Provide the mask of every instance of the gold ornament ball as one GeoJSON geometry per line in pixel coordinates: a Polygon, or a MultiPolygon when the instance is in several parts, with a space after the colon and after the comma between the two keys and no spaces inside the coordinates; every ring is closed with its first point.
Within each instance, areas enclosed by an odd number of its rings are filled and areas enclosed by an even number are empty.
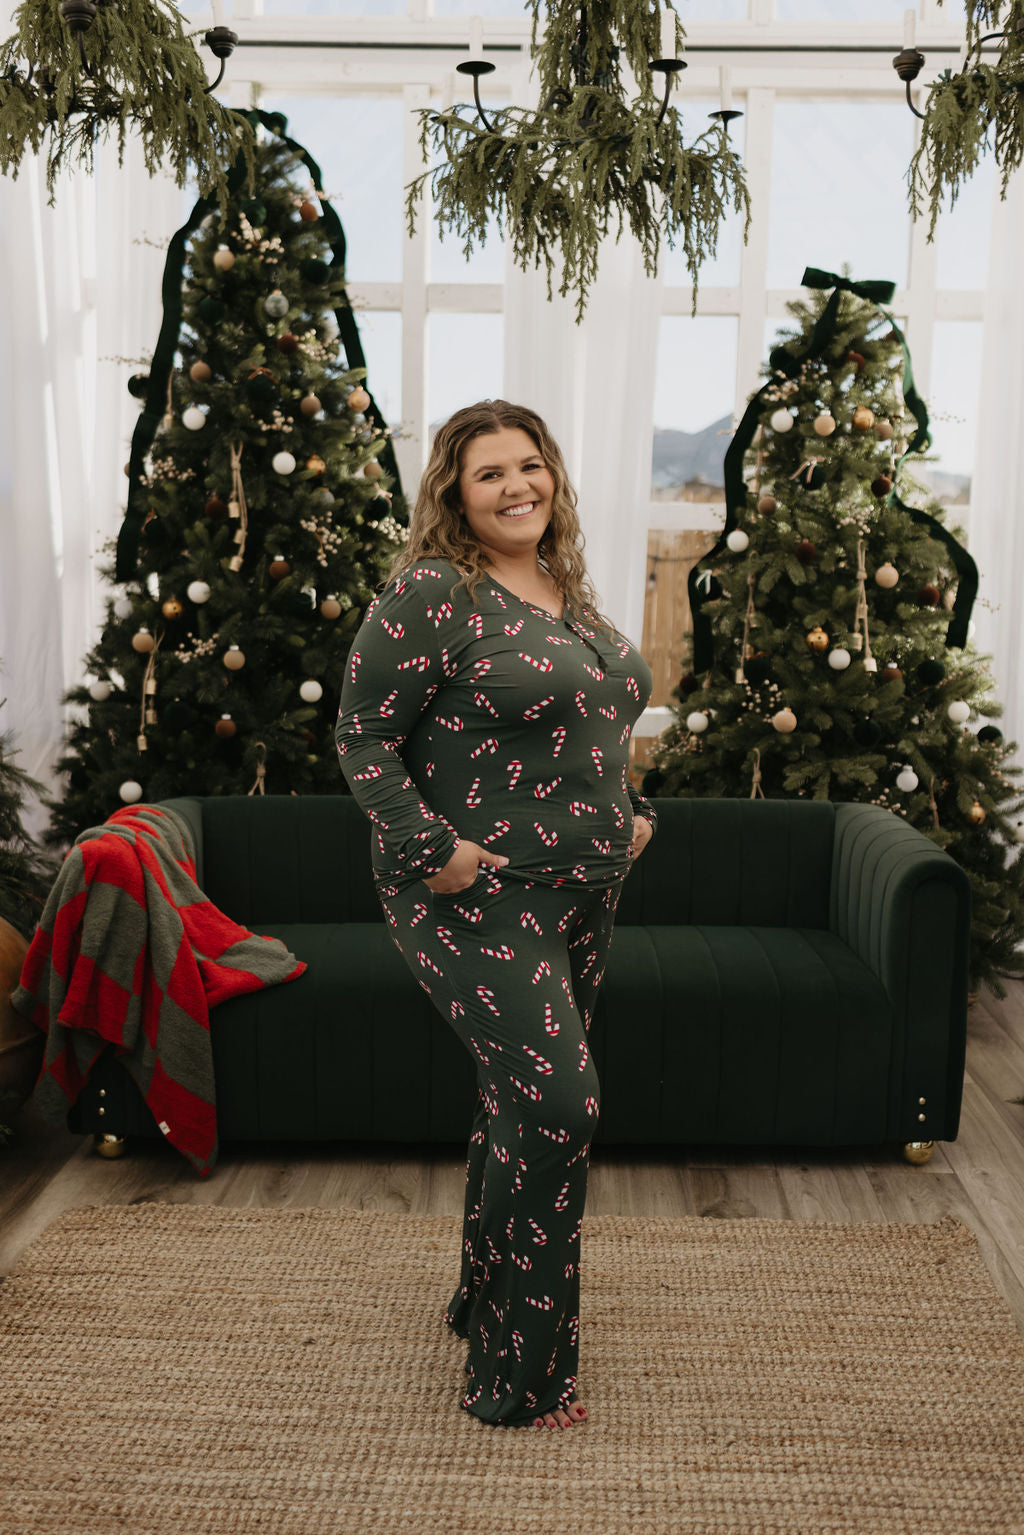
{"type": "Polygon", "coordinates": [[[922,1142],[907,1142],[903,1148],[903,1154],[905,1161],[911,1165],[925,1165],[932,1157],[934,1150],[934,1141],[924,1141],[922,1142]]]}
{"type": "Polygon", "coordinates": [[[786,706],[772,717],[773,726],[777,732],[787,734],[795,731],[797,724],[797,719],[793,711],[786,706]]]}
{"type": "Polygon", "coordinates": [[[878,439],[882,441],[887,441],[891,440],[894,434],[892,424],[886,420],[879,420],[875,422],[875,432],[878,439]]]}
{"type": "Polygon", "coordinates": [[[969,823],[973,825],[980,825],[986,820],[986,811],[977,799],[966,813],[966,818],[969,823]]]}
{"type": "Polygon", "coordinates": [[[126,1141],[124,1137],[111,1134],[98,1134],[94,1141],[94,1150],[97,1155],[106,1159],[117,1159],[124,1155],[126,1150],[126,1141]]]}
{"type": "Polygon", "coordinates": [[[320,604],[320,613],[327,619],[334,620],[341,616],[342,608],[340,602],[333,596],[327,596],[320,604]]]}
{"type": "Polygon", "coordinates": [[[216,735],[222,739],[228,739],[234,736],[237,730],[237,726],[229,714],[223,714],[214,727],[216,735]]]}
{"type": "Polygon", "coordinates": [[[300,217],[303,221],[312,222],[318,219],[319,215],[316,205],[306,198],[301,204],[299,210],[300,217]]]}
{"type": "Polygon", "coordinates": [[[245,664],[245,656],[240,647],[236,645],[232,645],[225,653],[223,659],[223,663],[226,668],[233,671],[240,670],[245,664]]]}
{"type": "Polygon", "coordinates": [[[347,397],[347,402],[348,408],[354,412],[363,412],[370,404],[370,397],[367,391],[358,385],[347,397]]]}
{"type": "Polygon", "coordinates": [[[823,412],[813,420],[813,426],[814,432],[821,437],[828,437],[834,433],[836,429],[836,422],[833,416],[827,412],[823,412]]]}
{"type": "Polygon", "coordinates": [[[282,579],[290,573],[290,563],[285,559],[283,555],[276,555],[269,565],[269,573],[272,579],[277,580],[282,579]]]}
{"type": "Polygon", "coordinates": [[[189,371],[189,375],[192,380],[197,383],[207,382],[213,377],[213,371],[209,364],[202,360],[198,360],[191,365],[189,371]]]}
{"type": "Polygon", "coordinates": [[[214,254],[213,259],[213,263],[216,269],[223,272],[229,271],[235,263],[236,258],[232,251],[226,247],[220,247],[214,254]]]}
{"type": "Polygon", "coordinates": [[[820,653],[825,651],[829,644],[829,635],[819,625],[806,634],[807,645],[814,651],[820,653]]]}
{"type": "Polygon", "coordinates": [[[865,431],[871,429],[875,424],[874,412],[868,407],[863,405],[858,407],[853,411],[852,424],[856,429],[865,431]]]}
{"type": "Polygon", "coordinates": [[[758,498],[757,507],[757,511],[763,515],[768,515],[774,513],[777,507],[777,500],[771,493],[765,493],[758,498]]]}
{"type": "Polygon", "coordinates": [[[323,408],[320,400],[315,394],[311,393],[301,399],[300,406],[300,411],[307,416],[314,416],[323,408]]]}
{"type": "Polygon", "coordinates": [[[169,620],[175,620],[181,617],[184,610],[183,605],[177,597],[171,597],[163,602],[161,610],[165,618],[169,620]]]}
{"type": "Polygon", "coordinates": [[[876,570],[874,578],[877,585],[884,589],[893,589],[899,581],[899,573],[893,565],[887,562],[876,570]]]}
{"type": "Polygon", "coordinates": [[[380,478],[384,472],[379,462],[375,459],[371,459],[364,465],[363,472],[364,476],[368,478],[375,479],[380,478]]]}
{"type": "Polygon", "coordinates": [[[150,653],[155,647],[155,641],[153,636],[147,628],[141,628],[132,636],[131,645],[138,653],[150,653]]]}
{"type": "Polygon", "coordinates": [[[305,462],[305,468],[312,473],[319,475],[325,474],[326,469],[326,464],[322,457],[316,454],[312,454],[305,462]]]}

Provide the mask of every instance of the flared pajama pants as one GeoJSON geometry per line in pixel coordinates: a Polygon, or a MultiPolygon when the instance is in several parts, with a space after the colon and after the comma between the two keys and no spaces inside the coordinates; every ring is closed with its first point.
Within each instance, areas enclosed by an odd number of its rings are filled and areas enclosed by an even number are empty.
{"type": "Polygon", "coordinates": [[[621,883],[597,889],[523,882],[489,870],[459,895],[438,895],[423,884],[380,896],[392,935],[418,982],[470,1052],[477,1068],[478,1100],[469,1143],[460,1282],[444,1316],[452,1331],[469,1342],[468,1387],[460,1406],[486,1422],[520,1426],[575,1399],[579,1352],[580,1236],[585,1202],[590,1146],[599,1113],[599,1082],[586,1039],[608,952],[621,883]]]}

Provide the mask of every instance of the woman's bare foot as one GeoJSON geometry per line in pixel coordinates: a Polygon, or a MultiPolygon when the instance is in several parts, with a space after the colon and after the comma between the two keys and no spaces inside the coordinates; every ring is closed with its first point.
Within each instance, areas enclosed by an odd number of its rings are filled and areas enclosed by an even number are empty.
{"type": "Polygon", "coordinates": [[[577,1422],[586,1421],[588,1417],[586,1410],[580,1403],[573,1401],[564,1409],[559,1408],[533,1420],[533,1426],[544,1426],[565,1428],[572,1426],[577,1422]]]}

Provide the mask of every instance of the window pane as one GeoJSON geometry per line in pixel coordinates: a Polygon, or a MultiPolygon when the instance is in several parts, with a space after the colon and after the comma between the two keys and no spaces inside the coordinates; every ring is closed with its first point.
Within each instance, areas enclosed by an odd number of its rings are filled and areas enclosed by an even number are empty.
{"type": "MultiPolygon", "coordinates": [[[[788,20],[841,21],[887,20],[892,22],[894,28],[899,28],[899,42],[902,43],[902,26],[904,11],[909,8],[906,0],[859,0],[854,13],[848,0],[776,0],[776,19],[782,21],[788,20]]],[[[942,11],[955,9],[947,0],[942,11]]]]}
{"type": "Polygon", "coordinates": [[[530,14],[525,3],[517,3],[517,0],[434,0],[434,14],[438,16],[467,15],[506,17],[530,14]]]}
{"type": "Polygon", "coordinates": [[[656,501],[718,501],[724,498],[723,460],[731,432],[736,382],[737,318],[712,316],[689,317],[667,316],[660,323],[655,387],[651,498],[656,501]]]}
{"type": "Polygon", "coordinates": [[[444,421],[456,410],[484,399],[502,397],[504,316],[496,314],[459,314],[433,313],[428,316],[428,371],[427,404],[428,420],[432,428],[444,421]]]}
{"type": "Polygon", "coordinates": [[[748,13],[748,0],[674,0],[674,7],[685,29],[689,22],[696,20],[707,20],[722,21],[747,19],[748,13]]]}
{"type": "Polygon", "coordinates": [[[403,105],[400,97],[330,96],[289,97],[267,93],[260,101],[264,111],[283,111],[288,121],[288,131],[321,167],[325,194],[340,217],[346,238],[346,279],[352,283],[401,280],[404,233],[404,203],[402,167],[403,105]],[[372,146],[372,153],[353,150],[355,146],[372,146]]]}
{"type": "Polygon", "coordinates": [[[980,322],[937,322],[935,326],[931,384],[927,397],[933,447],[929,463],[913,467],[911,472],[933,487],[940,500],[952,507],[969,502],[976,445],[981,379],[981,362],[983,327],[980,322]]]}
{"type": "Polygon", "coordinates": [[[937,249],[937,285],[941,288],[980,289],[986,287],[993,202],[996,192],[996,168],[994,158],[990,155],[981,162],[972,179],[964,186],[952,208],[945,208],[940,217],[936,235],[937,249]]]}
{"type": "Polygon", "coordinates": [[[283,15],[314,16],[351,15],[386,16],[405,15],[407,10],[406,0],[261,0],[256,0],[255,12],[266,16],[283,15]]]}
{"type": "MultiPolygon", "coordinates": [[[[430,221],[429,280],[436,282],[503,282],[505,266],[505,245],[500,222],[489,216],[484,242],[474,242],[473,254],[467,259],[463,252],[463,238],[454,230],[446,230],[443,239],[436,218],[432,214],[430,221]]],[[[453,69],[446,81],[443,106],[447,108],[457,103],[467,109],[460,114],[467,121],[476,121],[476,110],[473,101],[471,80],[453,69]]],[[[507,100],[487,97],[485,80],[482,85],[481,98],[485,111],[502,109],[512,104],[507,100]]],[[[432,167],[440,162],[436,154],[430,153],[427,161],[432,167]]]]}
{"type": "Polygon", "coordinates": [[[870,102],[777,102],[775,110],[767,286],[797,288],[807,264],[839,272],[848,264],[853,279],[890,279],[900,286],[906,284],[910,226],[902,168],[910,163],[914,121],[904,102],[890,104],[870,102]]]}
{"type": "MultiPolygon", "coordinates": [[[[717,255],[701,266],[698,288],[713,286],[736,286],[740,280],[740,264],[743,245],[743,216],[730,209],[720,228],[717,255]]],[[[690,145],[709,125],[709,113],[718,109],[721,102],[710,97],[693,99],[687,98],[684,90],[673,94],[672,101],[683,117],[684,141],[690,145]]],[[[670,250],[666,243],[661,250],[665,283],[690,286],[690,277],[681,248],[670,250]]],[[[729,130],[730,141],[734,151],[742,157],[745,147],[745,116],[732,121],[729,130]]],[[[743,99],[734,99],[734,106],[743,111],[743,99]]]]}
{"type": "Polygon", "coordinates": [[[355,310],[355,318],[365,359],[366,371],[366,386],[372,394],[388,425],[396,429],[401,422],[402,376],[402,316],[394,311],[361,310],[355,310]]]}

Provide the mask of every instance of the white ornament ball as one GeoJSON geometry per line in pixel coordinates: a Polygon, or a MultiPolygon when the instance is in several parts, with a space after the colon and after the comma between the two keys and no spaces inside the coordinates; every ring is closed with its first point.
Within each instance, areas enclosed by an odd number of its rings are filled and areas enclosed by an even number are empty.
{"type": "Polygon", "coordinates": [[[191,431],[198,431],[205,426],[207,418],[205,413],[198,406],[190,406],[182,413],[182,424],[191,431]]]}
{"type": "Polygon", "coordinates": [[[770,424],[773,430],[780,434],[790,431],[795,424],[794,417],[787,409],[780,407],[770,416],[770,424]]]}
{"type": "Polygon", "coordinates": [[[190,601],[197,605],[202,604],[209,600],[211,593],[211,589],[205,581],[195,580],[189,584],[186,590],[186,594],[190,601]]]}
{"type": "Polygon", "coordinates": [[[699,711],[693,711],[688,716],[686,722],[687,728],[691,733],[698,734],[702,733],[708,728],[709,720],[707,713],[699,711]]]}
{"type": "Polygon", "coordinates": [[[950,720],[956,724],[964,724],[969,719],[970,713],[970,708],[966,701],[960,700],[955,700],[947,707],[947,714],[950,720]]]}
{"type": "Polygon", "coordinates": [[[274,318],[282,318],[287,314],[289,307],[289,300],[278,288],[264,299],[264,307],[268,315],[274,318]]]}
{"type": "Polygon", "coordinates": [[[813,428],[816,434],[822,437],[827,437],[833,434],[836,429],[836,422],[833,416],[827,412],[823,412],[813,421],[813,428]]]}
{"type": "Polygon", "coordinates": [[[143,788],[137,781],[128,780],[119,785],[119,796],[124,803],[129,804],[135,803],[141,799],[143,794],[143,788]]]}
{"type": "Polygon", "coordinates": [[[296,460],[292,454],[285,449],[274,455],[272,462],[272,467],[278,474],[285,475],[291,474],[296,469],[296,460]]]}
{"type": "Polygon", "coordinates": [[[749,546],[749,539],[747,534],[741,529],[734,529],[728,535],[726,540],[728,548],[735,553],[741,553],[747,550],[749,546]]]}
{"type": "Polygon", "coordinates": [[[232,251],[228,247],[224,246],[217,249],[213,257],[213,264],[218,271],[227,271],[231,269],[235,263],[235,257],[232,251]]]}
{"type": "Polygon", "coordinates": [[[907,793],[911,792],[917,788],[919,783],[919,777],[908,764],[901,771],[897,777],[896,782],[898,788],[903,792],[907,793]]]}
{"type": "Polygon", "coordinates": [[[874,578],[878,586],[884,589],[891,589],[898,583],[899,573],[891,563],[886,563],[877,569],[874,578]]]}
{"type": "Polygon", "coordinates": [[[314,679],[308,679],[301,684],[299,691],[303,700],[308,703],[315,703],[321,699],[323,692],[322,685],[314,679]]]}
{"type": "Polygon", "coordinates": [[[113,611],[116,617],[120,619],[124,619],[130,616],[133,610],[133,605],[131,599],[126,595],[121,595],[116,598],[113,603],[113,611]]]}
{"type": "Polygon", "coordinates": [[[829,652],[828,659],[829,666],[833,669],[838,671],[845,670],[851,664],[851,654],[845,647],[836,647],[829,652]]]}
{"type": "Polygon", "coordinates": [[[778,733],[791,733],[797,728],[797,719],[793,711],[786,706],[772,717],[772,725],[778,733]]]}
{"type": "Polygon", "coordinates": [[[98,679],[89,684],[88,691],[91,697],[96,701],[101,702],[107,700],[110,696],[112,692],[112,686],[110,682],[102,679],[98,679]]]}

